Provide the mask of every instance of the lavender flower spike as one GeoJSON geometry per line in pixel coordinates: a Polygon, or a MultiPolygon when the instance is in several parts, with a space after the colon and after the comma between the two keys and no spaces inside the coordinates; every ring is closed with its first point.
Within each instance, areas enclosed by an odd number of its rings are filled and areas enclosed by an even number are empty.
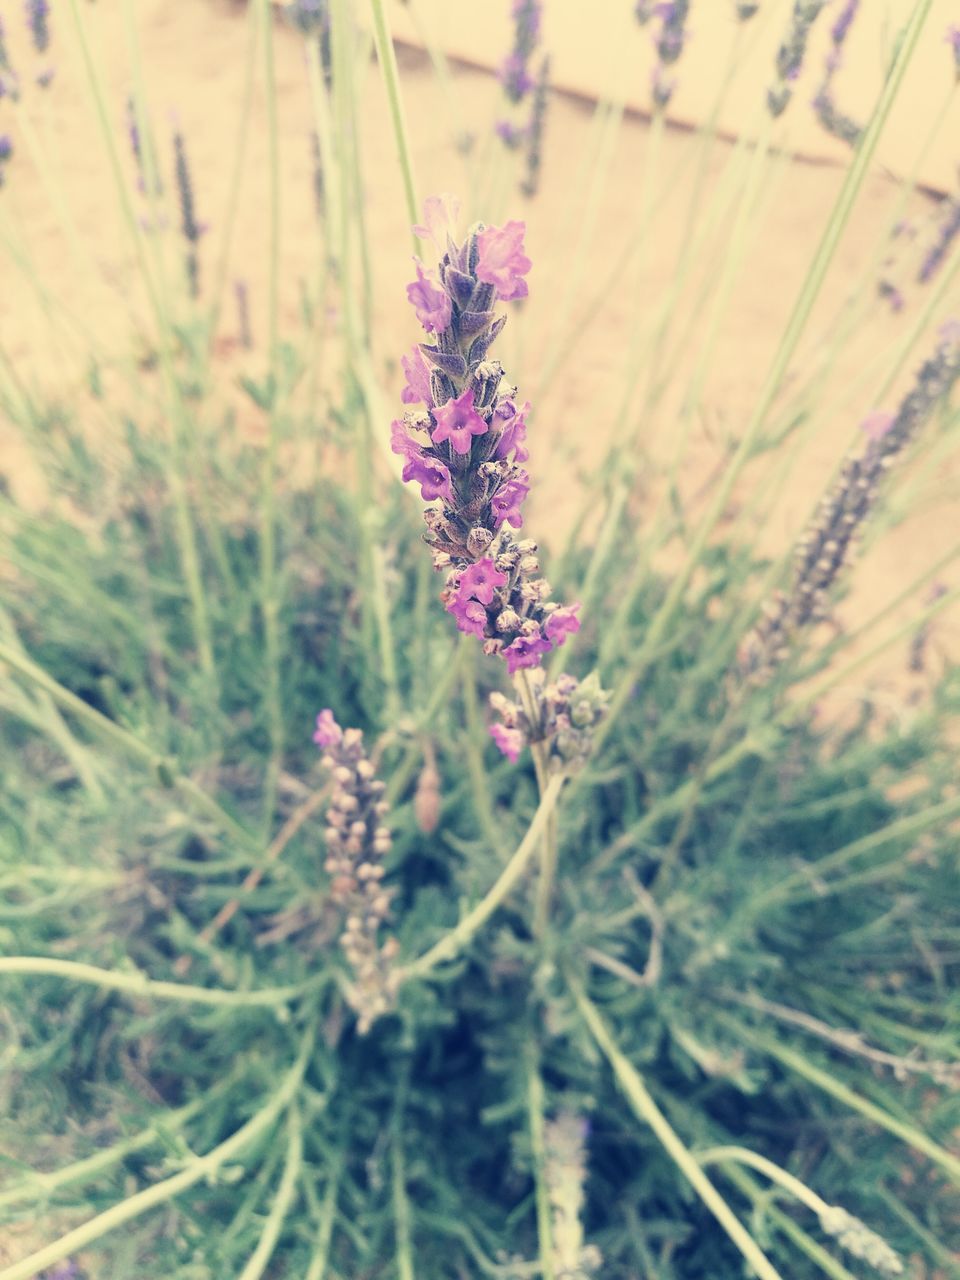
{"type": "Polygon", "coordinates": [[[792,95],[792,86],[799,77],[802,68],[811,29],[816,19],[826,5],[827,0],[794,0],[791,25],[778,51],[776,65],[778,81],[768,92],[768,108],[774,117],[779,116],[785,109],[792,95]]]}
{"type": "Polygon", "coordinates": [[[389,807],[383,797],[385,789],[365,753],[360,729],[342,729],[328,708],[318,714],[313,740],[323,752],[322,763],[331,773],[334,789],[327,815],[325,870],[331,875],[330,897],[346,911],[341,946],[355,976],[346,993],[358,1016],[358,1032],[363,1035],[377,1018],[392,1008],[397,985],[394,962],[399,946],[393,937],[378,945],[377,932],[389,913],[391,893],[381,884],[385,871],[382,861],[392,846],[391,834],[384,824],[389,807]]]}
{"type": "Polygon", "coordinates": [[[26,5],[27,19],[35,49],[39,53],[44,53],[49,46],[50,38],[48,21],[49,11],[49,0],[27,0],[26,5]]]}
{"type": "Polygon", "coordinates": [[[938,348],[919,370],[913,389],[904,397],[895,415],[873,413],[861,424],[868,439],[865,448],[845,460],[838,479],[822,500],[817,518],[798,544],[792,586],[765,606],[764,616],[745,641],[739,659],[742,674],[759,678],[769,675],[790,654],[791,645],[805,628],[827,617],[829,593],[852,554],[858,532],[874,508],[885,472],[912,442],[939,401],[949,394],[960,375],[960,322],[952,321],[943,327],[938,348]]]}
{"type": "Polygon", "coordinates": [[[539,666],[542,658],[580,627],[575,607],[565,608],[550,598],[552,590],[540,574],[536,543],[513,536],[524,524],[523,505],[530,487],[525,442],[528,404],[519,405],[516,389],[504,383],[502,365],[487,354],[507,318],[496,314],[496,303],[525,297],[531,261],[523,249],[524,223],[510,220],[500,228],[475,224],[461,244],[454,239],[455,206],[449,198],[427,200],[423,226],[415,228],[416,235],[444,245],[436,276],[417,263],[417,278],[408,288],[408,296],[432,342],[421,344],[402,362],[407,381],[401,399],[412,408],[393,424],[391,448],[404,459],[403,480],[419,484],[423,501],[440,503],[425,510],[426,540],[434,549],[434,568],[448,571],[441,598],[460,631],[481,638],[485,653],[502,655],[510,673],[539,666]]]}

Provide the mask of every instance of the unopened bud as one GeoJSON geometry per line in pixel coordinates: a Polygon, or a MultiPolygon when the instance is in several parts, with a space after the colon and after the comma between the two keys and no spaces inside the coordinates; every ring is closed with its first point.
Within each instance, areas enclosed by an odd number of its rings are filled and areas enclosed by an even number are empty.
{"type": "Polygon", "coordinates": [[[467,540],[467,550],[471,555],[476,557],[481,555],[486,551],[493,539],[493,533],[489,530],[482,527],[475,527],[470,530],[467,540]]]}

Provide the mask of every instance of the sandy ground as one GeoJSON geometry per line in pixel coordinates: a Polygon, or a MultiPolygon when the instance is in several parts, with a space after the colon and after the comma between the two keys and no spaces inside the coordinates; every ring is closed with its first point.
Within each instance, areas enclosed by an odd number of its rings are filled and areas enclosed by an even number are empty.
{"type": "MultiPolygon", "coordinates": [[[[523,395],[534,399],[532,530],[557,543],[569,529],[581,505],[578,479],[597,465],[610,438],[630,438],[622,456],[640,465],[635,507],[648,520],[656,509],[657,475],[675,456],[685,395],[700,372],[704,383],[678,482],[691,502],[708,496],[726,451],[743,429],[844,176],[842,168],[773,153],[757,182],[761,213],[744,228],[742,261],[730,279],[729,304],[717,317],[713,358],[702,368],[704,338],[715,321],[704,283],[717,282],[737,253],[736,204],[715,223],[682,290],[661,366],[672,373],[657,406],[644,405],[652,368],[637,358],[634,334],[648,335],[675,282],[682,248],[730,170],[741,162],[729,141],[705,150],[697,135],[630,117],[604,135],[590,103],[558,95],[550,102],[541,191],[532,201],[519,195],[509,165],[487,166],[491,124],[501,110],[500,89],[489,73],[454,64],[445,85],[421,51],[400,48],[402,80],[420,190],[462,192],[471,217],[523,216],[533,263],[530,300],[509,323],[498,352],[523,395]],[[460,152],[464,129],[475,136],[470,156],[460,152]]],[[[91,342],[105,361],[107,386],[154,418],[156,389],[146,374],[129,379],[130,326],[144,328],[147,311],[67,10],[57,12],[50,56],[56,74],[48,91],[29,87],[18,106],[0,100],[0,129],[13,135],[16,152],[0,202],[0,253],[6,256],[0,324],[1,347],[22,385],[72,405],[97,432],[112,429],[85,391],[91,342]]],[[[176,121],[186,137],[195,178],[198,217],[210,225],[202,243],[202,275],[208,298],[222,252],[249,31],[242,7],[223,0],[140,0],[134,5],[147,101],[168,181],[172,171],[169,138],[176,121]]],[[[895,346],[915,323],[930,293],[910,286],[900,315],[871,299],[830,373],[803,448],[791,459],[782,491],[769,487],[784,454],[755,464],[729,513],[732,522],[759,496],[773,507],[764,527],[737,526],[768,552],[788,547],[865,414],[894,406],[941,321],[960,310],[956,284],[935,313],[895,385],[876,403],[895,346]]],[[[391,407],[397,402],[396,360],[418,336],[403,291],[410,274],[410,239],[384,93],[373,63],[358,72],[364,211],[369,239],[374,357],[391,407]]],[[[259,431],[258,413],[235,388],[240,373],[261,374],[266,330],[268,239],[268,147],[259,65],[218,349],[223,391],[250,435],[259,431]],[[236,277],[249,289],[254,348],[240,349],[230,287],[236,277]]],[[[301,283],[314,278],[318,262],[309,93],[300,36],[280,25],[275,33],[282,186],[281,334],[299,340],[301,283]]],[[[842,616],[854,625],[881,609],[956,541],[960,525],[959,472],[933,457],[911,469],[920,485],[916,511],[864,553],[842,616]]],[[[822,336],[865,268],[897,201],[897,186],[881,168],[868,177],[788,379],[788,389],[800,384],[820,357],[822,336]]],[[[128,192],[139,219],[151,214],[136,187],[124,122],[134,63],[124,4],[83,7],[128,192]]],[[[26,453],[0,422],[1,469],[25,501],[42,492],[26,453]]],[[[929,228],[933,200],[917,195],[905,211],[927,229],[904,248],[898,278],[912,279],[929,228]]],[[[912,695],[919,681],[905,678],[906,639],[880,666],[884,687],[912,695]]],[[[931,649],[960,652],[960,618],[941,614],[931,636],[931,649]]],[[[180,248],[173,228],[146,243],[175,281],[180,248]]],[[[9,43],[21,66],[41,66],[14,33],[9,43]]],[[[916,612],[922,591],[889,618],[893,628],[916,612]]],[[[789,118],[773,146],[791,142],[789,118]]],[[[957,567],[941,575],[950,586],[958,583],[957,567]]],[[[859,681],[840,696],[858,696],[859,681]]]]}

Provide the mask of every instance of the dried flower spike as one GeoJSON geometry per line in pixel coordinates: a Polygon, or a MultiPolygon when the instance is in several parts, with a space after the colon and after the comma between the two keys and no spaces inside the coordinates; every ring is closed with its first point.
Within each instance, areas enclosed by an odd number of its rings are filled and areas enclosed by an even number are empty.
{"type": "Polygon", "coordinates": [[[829,1206],[819,1215],[820,1225],[825,1233],[837,1239],[838,1243],[855,1257],[859,1258],[884,1276],[900,1276],[905,1271],[901,1259],[885,1240],[858,1219],[839,1206],[829,1206]]]}
{"type": "Polygon", "coordinates": [[[460,631],[480,637],[486,653],[502,655],[512,676],[519,669],[539,666],[543,656],[579,628],[575,607],[565,608],[550,598],[550,586],[541,576],[536,543],[513,536],[523,525],[523,504],[530,487],[525,440],[529,403],[519,404],[516,388],[505,385],[501,363],[487,358],[489,349],[507,319],[495,313],[496,302],[526,297],[530,262],[523,247],[524,223],[513,220],[498,228],[476,224],[460,245],[453,238],[458,203],[451,197],[431,196],[425,203],[424,224],[414,228],[415,235],[432,242],[442,256],[436,274],[416,259],[417,278],[406,288],[419,320],[434,341],[417,346],[401,361],[407,380],[400,399],[407,405],[422,405],[392,424],[391,449],[403,458],[402,480],[419,484],[424,502],[440,502],[425,511],[426,540],[434,549],[434,566],[448,573],[441,598],[460,631]]]}
{"type": "Polygon", "coordinates": [[[346,994],[358,1017],[358,1032],[363,1035],[377,1018],[392,1009],[397,985],[396,957],[399,945],[392,936],[379,946],[376,935],[389,914],[391,891],[383,887],[384,859],[393,844],[390,832],[385,824],[388,806],[383,797],[385,789],[364,751],[361,730],[341,728],[328,708],[318,714],[313,740],[323,752],[322,763],[331,774],[334,789],[327,815],[325,868],[331,877],[330,897],[343,908],[345,920],[340,944],[354,975],[346,994]]]}
{"type": "Polygon", "coordinates": [[[563,1110],[544,1124],[545,1161],[544,1175],[551,1212],[551,1230],[554,1274],[564,1280],[588,1280],[599,1272],[604,1258],[595,1245],[584,1245],[582,1217],[585,1196],[586,1168],[586,1139],[590,1128],[586,1119],[569,1110],[563,1110]]]}
{"type": "Polygon", "coordinates": [[[803,629],[827,615],[829,593],[852,553],[858,531],[874,507],[885,472],[912,441],[937,403],[949,393],[960,374],[960,323],[951,322],[943,328],[937,351],[919,370],[914,388],[906,395],[895,415],[873,413],[861,424],[868,438],[865,449],[845,460],[838,480],[823,499],[817,518],[798,544],[792,586],[765,607],[765,616],[744,642],[739,662],[743,673],[761,678],[769,674],[790,652],[792,644],[803,629]]]}

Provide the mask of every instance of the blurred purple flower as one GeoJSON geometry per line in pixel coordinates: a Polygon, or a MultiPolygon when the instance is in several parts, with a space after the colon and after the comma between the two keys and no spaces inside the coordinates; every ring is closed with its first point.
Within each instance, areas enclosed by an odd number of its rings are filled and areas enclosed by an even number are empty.
{"type": "Polygon", "coordinates": [[[451,302],[446,293],[439,288],[431,273],[424,273],[420,259],[414,258],[417,274],[417,280],[408,284],[406,290],[408,299],[414,307],[418,319],[426,332],[438,332],[448,328],[451,316],[451,302]]]}
{"type": "Polygon", "coordinates": [[[530,269],[532,262],[523,252],[524,222],[510,220],[501,228],[489,227],[480,232],[477,241],[479,254],[476,269],[477,280],[494,285],[500,298],[505,301],[528,296],[527,282],[522,278],[530,269]]]}

